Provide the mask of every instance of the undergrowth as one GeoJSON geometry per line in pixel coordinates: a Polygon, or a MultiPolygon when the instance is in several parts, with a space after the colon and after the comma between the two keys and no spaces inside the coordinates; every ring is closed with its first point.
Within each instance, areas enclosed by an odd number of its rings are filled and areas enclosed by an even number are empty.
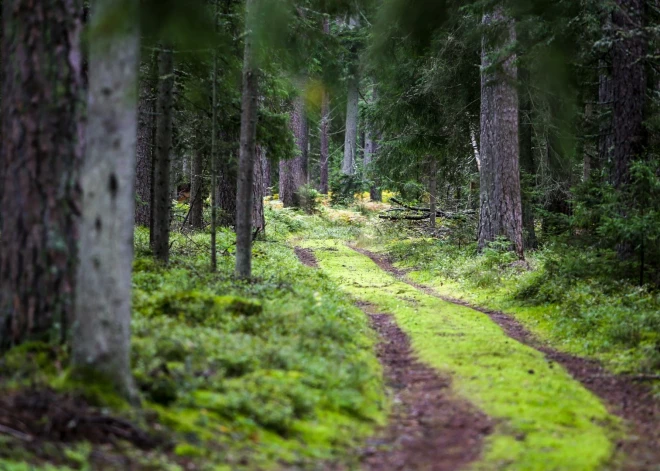
{"type": "MultiPolygon", "coordinates": [[[[143,426],[168,436],[173,447],[156,454],[168,465],[153,465],[153,460],[135,469],[277,469],[292,467],[305,468],[326,460],[350,466],[356,456],[350,451],[384,421],[386,405],[379,364],[374,352],[372,333],[363,314],[339,293],[335,285],[319,272],[299,264],[292,250],[283,241],[293,233],[306,231],[345,236],[357,230],[355,220],[328,220],[327,215],[305,216],[285,210],[268,212],[268,238],[254,245],[254,280],[240,283],[233,276],[234,235],[229,231],[219,231],[219,273],[209,273],[210,238],[208,234],[173,234],[171,264],[164,268],[150,256],[148,231],[137,228],[133,283],[132,370],[144,401],[142,414],[126,413],[143,426]],[[156,416],[147,422],[138,417],[156,416]]],[[[57,348],[57,367],[49,349],[22,347],[0,359],[0,376],[6,389],[40,384],[63,388],[68,355],[57,348]]],[[[0,450],[0,466],[18,466],[16,453],[11,453],[0,450]]],[[[106,397],[92,393],[90,399],[105,406],[106,397]]],[[[81,467],[66,459],[62,462],[76,469],[81,467]]]]}
{"type": "Polygon", "coordinates": [[[480,255],[473,244],[459,248],[450,242],[421,238],[389,240],[385,248],[398,265],[415,271],[409,275],[417,281],[430,284],[445,295],[464,298],[475,303],[510,312],[534,331],[573,353],[599,357],[619,372],[654,372],[660,369],[660,294],[649,287],[639,287],[619,277],[621,267],[615,252],[606,250],[578,248],[559,242],[547,244],[541,250],[527,253],[527,263],[519,262],[513,253],[507,251],[507,242],[495,242],[480,255]]]}

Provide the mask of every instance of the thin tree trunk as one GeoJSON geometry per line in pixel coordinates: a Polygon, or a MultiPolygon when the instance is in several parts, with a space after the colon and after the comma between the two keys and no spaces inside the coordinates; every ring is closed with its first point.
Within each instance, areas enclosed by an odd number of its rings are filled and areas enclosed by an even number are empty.
{"type": "Polygon", "coordinates": [[[267,150],[263,149],[264,162],[263,163],[263,192],[264,196],[272,196],[271,186],[272,174],[271,162],[266,156],[266,151],[267,150]]]}
{"type": "Polygon", "coordinates": [[[430,156],[429,180],[430,210],[430,227],[435,230],[436,227],[437,203],[437,160],[434,156],[430,156]]]}
{"type": "MultiPolygon", "coordinates": [[[[365,173],[371,181],[370,190],[370,197],[371,201],[380,201],[382,198],[376,182],[376,176],[373,168],[374,162],[377,157],[379,144],[378,143],[378,137],[377,137],[372,123],[368,123],[367,129],[365,130],[364,137],[364,163],[365,173]]],[[[374,87],[373,94],[374,101],[378,95],[374,87]]]]}
{"type": "Polygon", "coordinates": [[[509,24],[504,37],[489,45],[488,36],[484,36],[482,58],[482,87],[480,152],[481,156],[481,205],[478,242],[480,250],[499,236],[508,237],[520,259],[524,257],[522,230],[522,212],[519,161],[517,72],[516,56],[512,53],[501,66],[491,70],[491,51],[496,48],[501,48],[515,41],[515,25],[510,19],[506,18],[500,6],[494,13],[484,15],[483,24],[488,27],[494,23],[509,24]]]}
{"type": "Polygon", "coordinates": [[[244,63],[243,72],[240,150],[236,205],[236,275],[240,278],[251,278],[252,220],[253,195],[254,187],[254,165],[256,149],[256,136],[258,112],[258,70],[255,64],[255,59],[252,42],[253,36],[251,19],[256,5],[255,0],[247,0],[246,7],[246,26],[247,33],[244,38],[244,63]]]}
{"type": "Polygon", "coordinates": [[[353,175],[355,171],[357,144],[358,130],[358,116],[359,94],[359,80],[356,74],[348,80],[347,104],[346,121],[344,152],[344,156],[342,164],[342,173],[345,175],[353,175]]]}
{"type": "Polygon", "coordinates": [[[217,219],[217,225],[221,227],[230,227],[235,228],[236,224],[237,181],[238,177],[236,156],[230,154],[228,158],[224,159],[219,158],[217,164],[219,169],[216,188],[216,199],[218,212],[217,219]]]}
{"type": "Polygon", "coordinates": [[[154,191],[153,249],[155,257],[166,264],[169,260],[169,243],[171,208],[170,181],[172,138],[172,121],[174,74],[173,53],[170,47],[166,46],[159,54],[159,79],[157,109],[156,144],[155,154],[154,191]]]}
{"type": "Polygon", "coordinates": [[[614,148],[613,152],[614,166],[614,183],[616,187],[621,188],[630,182],[630,167],[632,162],[641,155],[646,145],[647,135],[644,123],[644,113],[646,102],[646,94],[647,80],[645,58],[648,45],[643,32],[645,0],[616,0],[617,7],[613,14],[613,23],[617,37],[613,49],[612,71],[613,113],[614,148]]]}
{"type": "MultiPolygon", "coordinates": [[[[320,191],[323,194],[328,194],[329,190],[329,139],[330,117],[330,96],[327,90],[324,88],[322,99],[321,113],[320,130],[320,191]]],[[[323,22],[323,28],[324,34],[329,35],[329,18],[325,15],[323,22]]]]}
{"type": "Polygon", "coordinates": [[[262,146],[256,146],[256,156],[254,168],[254,182],[253,187],[254,191],[252,217],[252,226],[255,231],[259,231],[263,235],[266,226],[264,210],[264,201],[266,185],[265,182],[265,174],[264,169],[267,163],[266,152],[262,146]]]}
{"type": "MultiPolygon", "coordinates": [[[[115,34],[103,37],[93,37],[91,42],[88,113],[87,148],[82,173],[83,205],[74,328],[72,339],[72,363],[75,375],[84,378],[101,378],[113,385],[118,393],[135,402],[139,400],[133,383],[130,365],[131,280],[133,253],[135,163],[137,132],[136,98],[140,49],[138,13],[137,5],[124,14],[121,27],[115,34]]],[[[92,4],[94,24],[102,22],[114,11],[114,0],[95,0],[92,4]]]]}
{"type": "Polygon", "coordinates": [[[82,2],[77,0],[53,0],[47,3],[24,0],[3,0],[3,22],[2,133],[3,139],[1,165],[3,169],[1,204],[3,214],[0,240],[0,350],[30,339],[48,339],[52,333],[62,337],[73,314],[80,200],[79,171],[82,158],[83,138],[82,115],[83,105],[82,54],[80,41],[82,2]],[[62,331],[54,332],[58,325],[62,331]]]}
{"type": "MultiPolygon", "coordinates": [[[[213,54],[212,87],[212,116],[211,157],[211,272],[217,272],[217,215],[218,199],[217,195],[218,177],[217,138],[217,80],[218,70],[217,49],[214,49],[213,54]]],[[[217,1],[214,10],[214,27],[217,34],[218,24],[218,13],[219,7],[217,1]]]]}
{"type": "MultiPolygon", "coordinates": [[[[153,148],[154,150],[153,136],[155,120],[155,110],[152,78],[153,72],[149,70],[148,75],[140,77],[138,109],[137,154],[135,186],[137,203],[135,207],[135,223],[140,226],[151,227],[151,222],[152,172],[153,148]]],[[[152,62],[148,69],[153,68],[152,62]]]]}
{"type": "Polygon", "coordinates": [[[203,203],[204,199],[203,158],[203,154],[200,148],[194,149],[193,159],[191,181],[191,193],[190,197],[191,213],[191,226],[196,229],[203,229],[203,203]]]}
{"type": "Polygon", "coordinates": [[[301,186],[305,185],[306,181],[304,167],[304,163],[308,155],[308,130],[304,98],[302,97],[297,97],[294,102],[294,106],[291,115],[291,126],[295,139],[298,154],[295,158],[280,162],[280,199],[285,207],[297,207],[299,204],[298,192],[301,186]]]}

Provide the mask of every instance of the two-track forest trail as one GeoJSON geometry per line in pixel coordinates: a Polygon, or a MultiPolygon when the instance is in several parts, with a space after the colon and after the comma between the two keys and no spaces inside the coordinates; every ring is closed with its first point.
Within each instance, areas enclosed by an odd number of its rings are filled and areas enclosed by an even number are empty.
{"type": "Polygon", "coordinates": [[[539,351],[512,338],[487,315],[472,309],[445,301],[403,281],[383,270],[367,256],[349,247],[342,240],[308,240],[299,242],[303,255],[316,260],[320,269],[333,280],[371,316],[373,325],[381,337],[380,355],[394,396],[393,424],[363,461],[366,469],[446,470],[459,469],[485,470],[578,471],[622,469],[647,469],[621,465],[618,449],[625,431],[622,422],[609,412],[601,400],[576,380],[560,365],[539,351]]]}

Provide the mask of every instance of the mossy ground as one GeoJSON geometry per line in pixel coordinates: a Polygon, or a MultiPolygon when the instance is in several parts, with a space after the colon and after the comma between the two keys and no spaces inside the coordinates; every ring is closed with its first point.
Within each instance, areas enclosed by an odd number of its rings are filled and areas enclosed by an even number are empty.
{"type": "Polygon", "coordinates": [[[495,432],[490,436],[484,458],[475,468],[480,469],[537,470],[569,470],[584,471],[601,469],[612,457],[614,450],[613,439],[619,427],[618,421],[610,416],[601,402],[572,378],[558,365],[548,362],[542,354],[509,338],[486,316],[473,310],[451,304],[425,294],[385,273],[369,259],[348,248],[343,240],[314,240],[302,242],[303,246],[314,250],[323,271],[355,299],[372,303],[384,312],[393,314],[399,324],[411,338],[413,347],[423,361],[453,376],[455,393],[468,398],[497,421],[495,432]]]}
{"type": "MultiPolygon", "coordinates": [[[[283,210],[278,214],[269,210],[269,237],[254,244],[254,281],[241,283],[233,277],[233,234],[227,230],[219,233],[220,256],[218,274],[209,273],[210,238],[208,234],[173,235],[173,256],[169,267],[163,267],[150,258],[147,231],[136,230],[136,258],[134,266],[132,363],[134,376],[143,398],[143,411],[138,413],[122,408],[113,411],[171,438],[173,449],[151,452],[131,451],[136,469],[261,470],[289,468],[308,469],[326,460],[353,469],[357,460],[355,450],[387,416],[387,401],[374,348],[374,336],[363,313],[352,304],[325,275],[302,265],[285,241],[292,231],[314,226],[339,235],[351,230],[352,222],[336,223],[283,210]]],[[[33,385],[72,387],[66,380],[67,354],[48,345],[27,345],[8,353],[0,362],[0,377],[4,388],[18,388],[33,385]]],[[[89,469],[86,458],[94,447],[63,446],[75,459],[59,456],[52,464],[19,451],[20,445],[13,442],[12,447],[0,447],[0,469],[22,470],[22,461],[32,462],[34,469],[47,470],[54,463],[74,469],[89,469]]],[[[94,388],[85,388],[95,402],[107,402],[94,388]]]]}

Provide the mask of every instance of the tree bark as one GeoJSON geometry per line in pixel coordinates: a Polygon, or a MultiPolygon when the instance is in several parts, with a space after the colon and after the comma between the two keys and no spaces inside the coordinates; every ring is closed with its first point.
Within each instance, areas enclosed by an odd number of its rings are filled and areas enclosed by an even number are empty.
{"type": "MultiPolygon", "coordinates": [[[[113,385],[116,391],[129,400],[138,401],[130,370],[130,337],[134,215],[135,203],[134,194],[137,123],[135,98],[138,86],[138,71],[140,50],[138,8],[134,5],[129,12],[124,12],[121,25],[117,25],[117,31],[102,37],[98,35],[91,39],[87,139],[86,157],[82,169],[83,211],[81,226],[80,253],[77,282],[76,313],[72,339],[72,362],[74,374],[82,378],[101,378],[113,385]]],[[[114,11],[114,0],[95,0],[92,4],[93,22],[98,24],[114,11]]]]}
{"type": "Polygon", "coordinates": [[[194,149],[191,182],[191,194],[190,198],[191,212],[191,226],[196,229],[203,229],[203,207],[204,197],[203,154],[200,148],[194,149]]]}
{"type": "MultiPolygon", "coordinates": [[[[523,91],[523,95],[520,99],[519,128],[519,133],[520,165],[522,172],[527,175],[529,184],[532,185],[532,177],[536,175],[536,169],[534,160],[533,147],[532,106],[528,88],[524,86],[523,91]]],[[[535,249],[537,246],[537,241],[535,229],[534,206],[532,198],[532,192],[533,188],[526,188],[526,192],[521,190],[523,227],[523,241],[525,249],[535,249]]],[[[521,80],[525,85],[529,85],[530,76],[528,70],[520,69],[521,80]]]]}
{"type": "Polygon", "coordinates": [[[493,13],[484,15],[483,23],[487,27],[504,27],[501,35],[491,43],[484,35],[482,57],[482,74],[481,133],[480,145],[481,169],[480,175],[481,185],[480,193],[481,205],[478,242],[480,250],[499,236],[505,236],[510,240],[518,256],[522,259],[524,255],[522,231],[522,212],[519,165],[518,116],[517,70],[516,57],[513,53],[500,64],[494,65],[491,58],[492,51],[505,46],[515,41],[515,26],[512,20],[506,18],[500,6],[493,13]]]}
{"type": "Polygon", "coordinates": [[[262,234],[264,233],[266,224],[264,210],[264,203],[265,191],[267,187],[265,183],[265,172],[264,170],[267,162],[265,149],[261,146],[256,146],[256,158],[254,168],[254,180],[253,189],[254,193],[253,197],[252,226],[254,230],[262,234]]]}
{"type": "Polygon", "coordinates": [[[291,116],[291,128],[294,135],[298,154],[295,158],[280,162],[280,199],[285,207],[295,207],[299,206],[298,192],[301,186],[306,184],[305,166],[304,163],[308,157],[308,128],[304,98],[298,96],[295,101],[291,116]]]}
{"type": "MultiPolygon", "coordinates": [[[[366,174],[372,182],[370,189],[370,197],[371,201],[381,201],[382,197],[381,193],[375,180],[376,176],[373,168],[374,162],[377,156],[379,148],[378,139],[372,123],[369,123],[364,135],[364,166],[366,174]]],[[[374,101],[378,95],[374,87],[373,94],[374,101]]]]}
{"type": "MultiPolygon", "coordinates": [[[[135,186],[136,193],[135,222],[139,226],[151,227],[152,172],[154,142],[153,144],[155,116],[155,104],[152,79],[154,74],[150,69],[147,75],[140,78],[138,109],[137,154],[135,186]]],[[[149,69],[154,67],[150,62],[149,69]]]]}
{"type": "Polygon", "coordinates": [[[240,149],[236,204],[236,276],[245,279],[251,277],[252,233],[252,218],[254,183],[254,165],[256,149],[256,136],[258,112],[258,100],[259,72],[255,62],[252,40],[253,36],[251,19],[256,5],[255,0],[246,0],[246,27],[247,33],[244,38],[244,58],[242,88],[242,103],[240,149]]]}
{"type": "Polygon", "coordinates": [[[430,156],[429,175],[429,187],[430,203],[429,207],[430,217],[430,227],[435,230],[436,226],[437,198],[437,160],[434,156],[430,156]]]}
{"type": "Polygon", "coordinates": [[[320,192],[323,194],[328,194],[329,190],[329,139],[330,117],[330,104],[329,93],[324,90],[322,98],[320,129],[320,159],[319,163],[320,167],[320,192]]]}
{"type": "MultiPolygon", "coordinates": [[[[330,118],[330,96],[328,92],[324,87],[322,98],[320,128],[320,185],[319,189],[322,194],[328,194],[329,190],[329,140],[330,118]]],[[[329,35],[330,31],[329,26],[329,18],[326,16],[323,21],[323,30],[325,35],[329,35]]]]}
{"type": "Polygon", "coordinates": [[[358,132],[359,80],[357,75],[353,75],[348,81],[347,100],[346,122],[344,152],[344,156],[342,164],[342,173],[345,175],[351,175],[355,174],[357,144],[358,132]]]}
{"type": "Polygon", "coordinates": [[[614,99],[613,106],[613,137],[614,183],[617,188],[621,188],[630,182],[630,167],[633,160],[641,155],[646,145],[647,135],[644,123],[644,112],[646,104],[646,93],[647,81],[645,57],[648,49],[644,31],[643,32],[645,0],[616,0],[617,6],[612,14],[616,37],[612,53],[612,90],[614,99]]]}
{"type": "Polygon", "coordinates": [[[169,243],[171,208],[170,179],[172,139],[172,119],[173,103],[174,73],[173,52],[169,46],[160,51],[159,60],[159,80],[157,106],[156,140],[154,174],[154,188],[153,251],[156,258],[166,264],[169,260],[169,243]]]}
{"type": "Polygon", "coordinates": [[[79,172],[83,148],[82,55],[80,42],[82,2],[77,0],[53,0],[47,3],[23,0],[3,0],[3,23],[2,132],[3,140],[1,165],[3,178],[1,200],[3,216],[0,236],[0,350],[30,339],[48,339],[53,333],[63,337],[73,314],[80,200],[79,172]]]}

